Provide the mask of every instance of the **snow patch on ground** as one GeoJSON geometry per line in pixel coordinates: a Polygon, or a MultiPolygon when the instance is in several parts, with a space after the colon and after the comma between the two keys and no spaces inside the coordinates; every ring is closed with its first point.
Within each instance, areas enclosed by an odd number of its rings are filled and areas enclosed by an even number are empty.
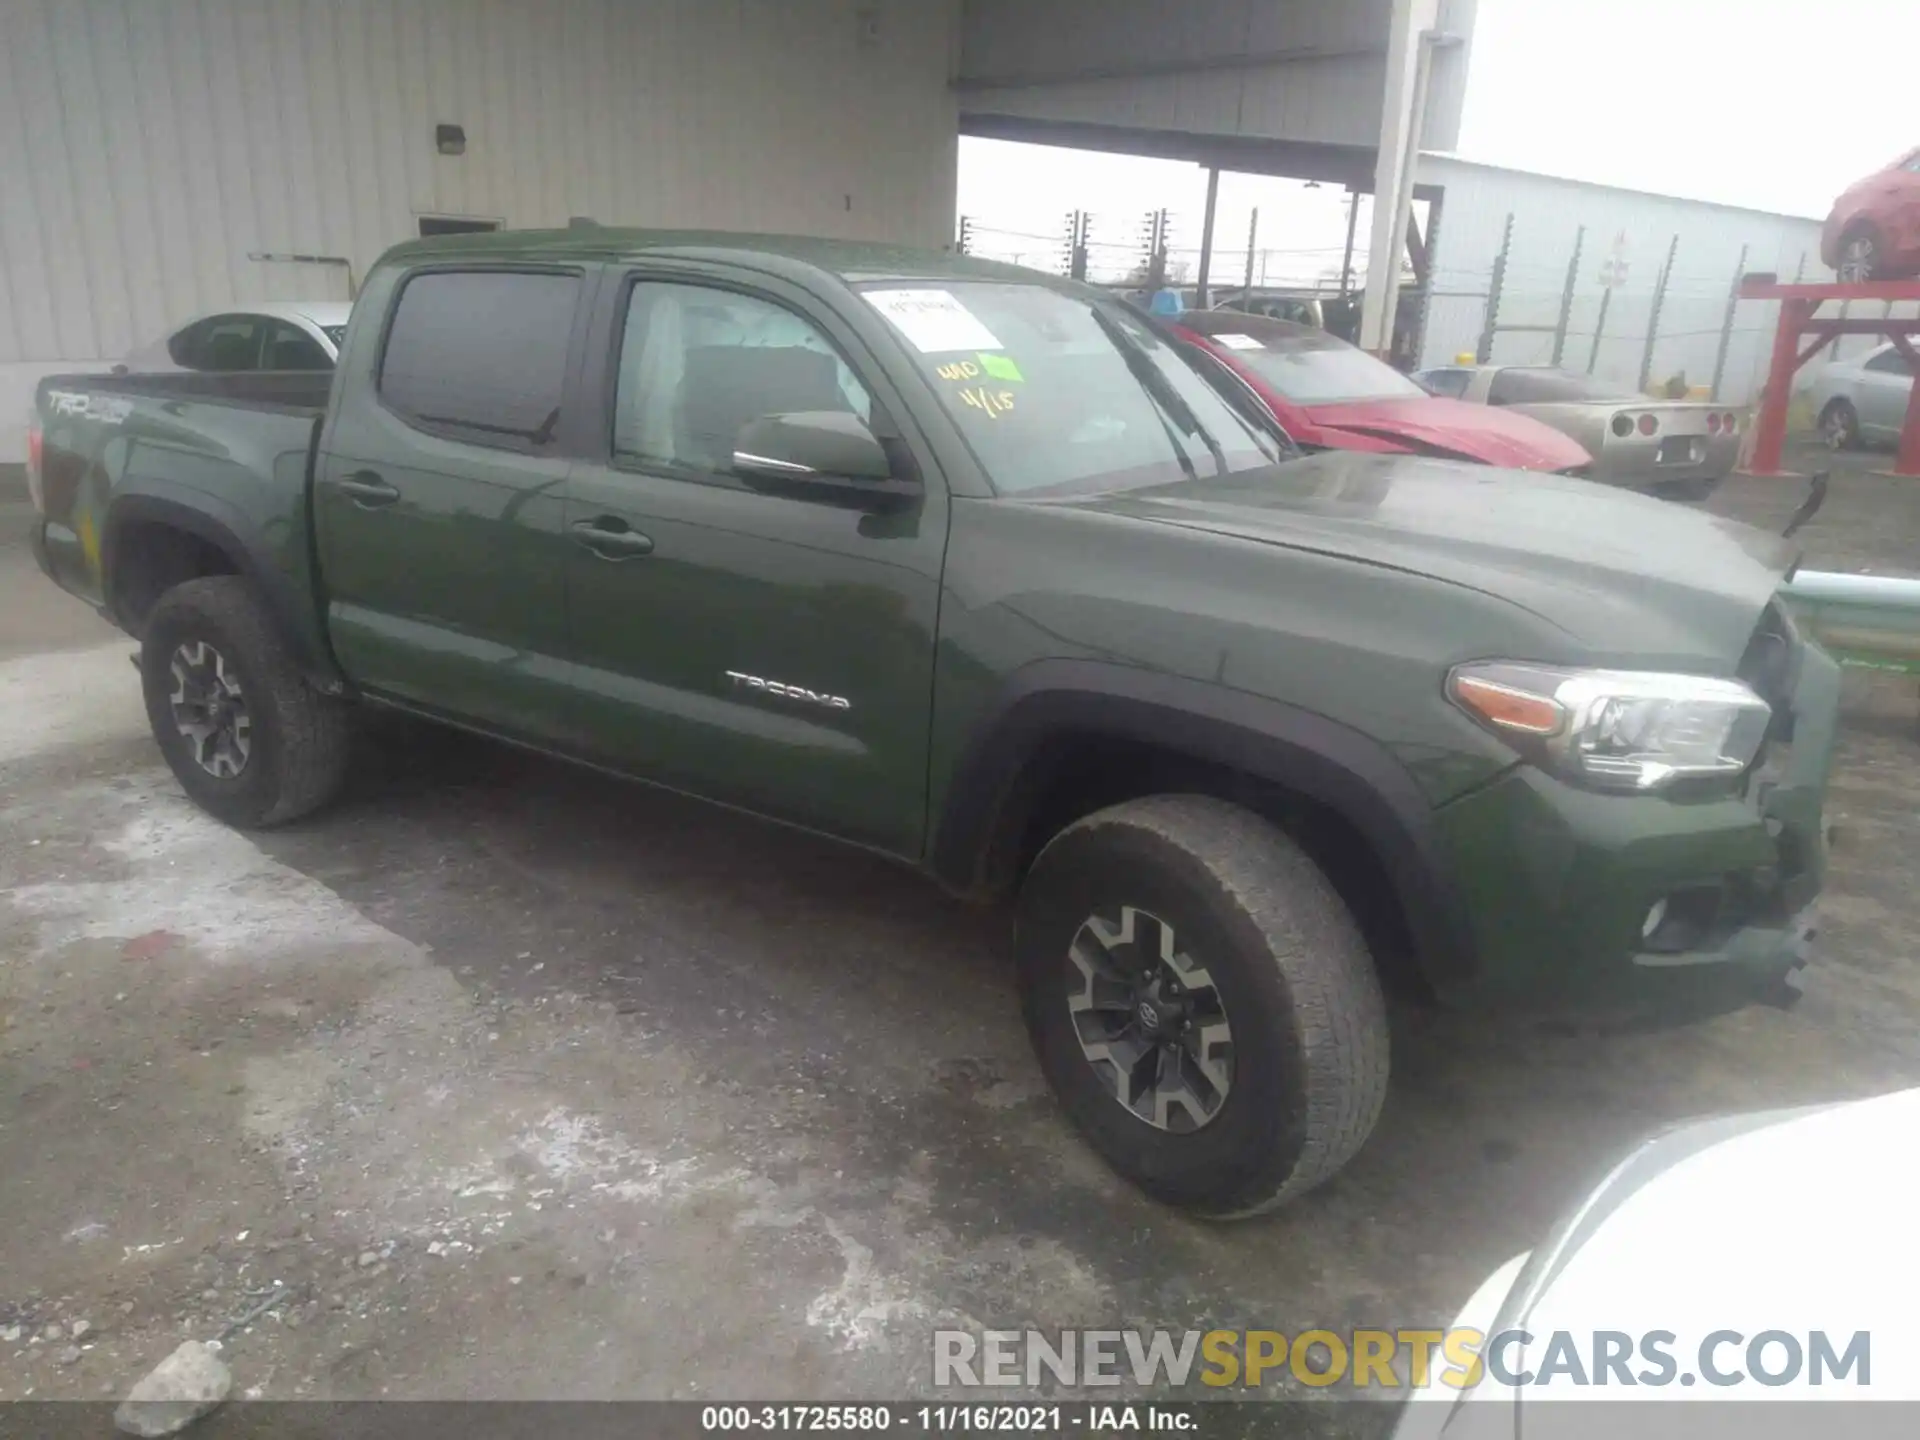
{"type": "Polygon", "coordinates": [[[43,951],[83,939],[130,938],[161,930],[180,936],[209,958],[257,964],[311,947],[361,944],[406,945],[399,938],[364,918],[325,887],[267,858],[251,841],[195,809],[162,773],[147,773],[117,788],[96,785],[69,794],[68,803],[105,811],[133,808],[134,816],[98,845],[128,863],[125,875],[81,882],[51,882],[17,887],[5,893],[17,909],[40,920],[43,951]]]}
{"type": "Polygon", "coordinates": [[[838,1285],[811,1300],[806,1311],[807,1323],[841,1340],[847,1348],[870,1348],[884,1343],[886,1328],[896,1321],[927,1318],[930,1312],[924,1304],[905,1293],[877,1268],[873,1250],[853,1237],[844,1227],[823,1213],[819,1220],[842,1254],[844,1269],[838,1285]]]}

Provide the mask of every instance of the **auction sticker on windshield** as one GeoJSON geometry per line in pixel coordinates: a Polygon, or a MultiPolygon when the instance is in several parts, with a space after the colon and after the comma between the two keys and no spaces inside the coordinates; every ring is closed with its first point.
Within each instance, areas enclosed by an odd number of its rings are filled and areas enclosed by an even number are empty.
{"type": "Polygon", "coordinates": [[[1217,343],[1227,348],[1237,350],[1256,350],[1265,348],[1261,342],[1253,337],[1239,333],[1221,333],[1210,337],[1217,343]]]}
{"type": "Polygon", "coordinates": [[[921,353],[942,353],[954,351],[996,351],[1004,348],[989,329],[949,291],[938,289],[865,290],[864,297],[921,353]]]}

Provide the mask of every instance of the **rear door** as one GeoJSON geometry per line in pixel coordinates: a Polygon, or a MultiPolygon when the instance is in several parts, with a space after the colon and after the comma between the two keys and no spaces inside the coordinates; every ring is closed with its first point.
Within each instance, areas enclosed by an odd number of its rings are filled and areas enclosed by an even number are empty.
{"type": "Polygon", "coordinates": [[[640,269],[610,280],[589,363],[606,367],[606,413],[568,487],[566,524],[580,536],[566,551],[573,654],[584,669],[575,712],[595,752],[618,765],[689,790],[906,854],[918,854],[923,836],[934,635],[947,520],[946,490],[887,375],[833,311],[802,290],[768,278],[704,269],[640,269]],[[850,410],[915,458],[926,492],[915,507],[883,516],[749,488],[730,469],[739,426],[765,413],[850,410]],[[636,537],[613,550],[604,535],[636,537]]]}
{"type": "Polygon", "coordinates": [[[314,512],[333,648],[348,675],[368,689],[425,709],[520,734],[549,739],[565,727],[556,669],[565,640],[563,485],[570,464],[557,440],[569,375],[584,328],[590,277],[579,268],[532,266],[443,266],[379,274],[358,302],[370,319],[352,327],[316,474],[314,512]]]}

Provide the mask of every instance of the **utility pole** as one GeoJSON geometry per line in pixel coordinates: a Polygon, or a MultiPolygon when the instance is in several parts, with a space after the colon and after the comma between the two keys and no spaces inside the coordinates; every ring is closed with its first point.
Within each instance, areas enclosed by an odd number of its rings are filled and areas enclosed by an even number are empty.
{"type": "Polygon", "coordinates": [[[1638,381],[1639,388],[1644,392],[1650,380],[1659,322],[1677,253],[1679,236],[1677,232],[1672,238],[1665,262],[1658,275],[1652,300],[1638,381]]]}
{"type": "Polygon", "coordinates": [[[1588,360],[1587,373],[1591,375],[1595,370],[1608,316],[1612,293],[1625,284],[1629,269],[1626,234],[1623,229],[1616,237],[1600,272],[1600,278],[1603,289],[1588,360]]]}
{"type": "Polygon", "coordinates": [[[1144,261],[1148,299],[1165,287],[1168,265],[1168,231],[1169,211],[1164,208],[1147,213],[1144,261]]]}
{"type": "Polygon", "coordinates": [[[1218,166],[1209,166],[1200,252],[1196,280],[1195,307],[1203,310],[1210,307],[1209,286],[1217,197],[1220,172],[1218,166]]]}
{"type": "Polygon", "coordinates": [[[1743,245],[1736,265],[1722,324],[1708,399],[1718,402],[1739,298],[1739,292],[1746,269],[1749,247],[1743,245]]]}
{"type": "Polygon", "coordinates": [[[1502,242],[1493,263],[1482,330],[1476,348],[1477,362],[1483,364],[1490,362],[1493,345],[1499,328],[1499,312],[1512,243],[1515,216],[1510,211],[1505,220],[1502,242]]]}
{"type": "Polygon", "coordinates": [[[1252,209],[1249,227],[1243,296],[1243,300],[1250,299],[1254,283],[1254,266],[1258,232],[1259,212],[1256,206],[1252,209]]]}
{"type": "Polygon", "coordinates": [[[1067,275],[1074,280],[1086,280],[1088,264],[1088,240],[1090,224],[1089,212],[1077,209],[1068,213],[1066,220],[1067,237],[1065,258],[1067,275]]]}
{"type": "Polygon", "coordinates": [[[1349,210],[1341,275],[1340,288],[1343,296],[1351,291],[1353,260],[1357,227],[1357,215],[1360,192],[1349,186],[1349,210]]]}
{"type": "Polygon", "coordinates": [[[1556,367],[1561,364],[1568,331],[1584,243],[1585,226],[1578,226],[1575,238],[1555,327],[1551,363],[1556,367]]]}

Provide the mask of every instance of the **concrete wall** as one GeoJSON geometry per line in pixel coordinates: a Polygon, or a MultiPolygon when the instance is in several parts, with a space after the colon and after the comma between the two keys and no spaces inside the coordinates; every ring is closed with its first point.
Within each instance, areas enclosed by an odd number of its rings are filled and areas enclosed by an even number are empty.
{"type": "MultiPolygon", "coordinates": [[[[1373,149],[1378,142],[1391,0],[1022,0],[966,0],[961,71],[962,107],[967,113],[1211,135],[1260,137],[1373,149]]],[[[1428,143],[1441,149],[1456,142],[1468,54],[1462,46],[1437,57],[1429,107],[1428,143]]],[[[1441,11],[1445,28],[1471,36],[1474,0],[1447,0],[1441,11]]]]}
{"type": "MultiPolygon", "coordinates": [[[[1730,291],[1746,248],[1744,270],[1821,283],[1835,278],[1819,261],[1820,221],[1620,189],[1430,155],[1422,157],[1419,180],[1445,188],[1433,259],[1435,299],[1430,300],[1422,363],[1443,363],[1478,344],[1486,308],[1485,294],[1508,214],[1514,215],[1513,240],[1499,312],[1504,324],[1552,326],[1556,321],[1578,228],[1586,227],[1562,364],[1586,372],[1604,291],[1599,274],[1618,244],[1627,275],[1609,302],[1592,373],[1633,385],[1638,379],[1658,276],[1676,235],[1673,270],[1658,320],[1651,377],[1656,382],[1682,370],[1693,385],[1711,381],[1730,291]]],[[[1720,397],[1734,404],[1752,403],[1764,382],[1778,305],[1744,300],[1735,309],[1720,397]]],[[[1554,339],[1550,333],[1498,332],[1491,358],[1504,363],[1548,363],[1554,339]]],[[[1840,355],[1854,354],[1881,342],[1858,337],[1840,342],[1840,355]]]]}
{"type": "Polygon", "coordinates": [[[605,223],[780,230],[942,245],[952,237],[958,111],[949,85],[959,44],[957,0],[459,0],[5,0],[0,55],[0,462],[21,456],[24,410],[39,375],[113,360],[196,312],[258,299],[345,297],[344,268],[252,261],[253,252],[343,256],[360,276],[388,245],[416,234],[420,215],[472,216],[532,228],[587,214],[605,223]],[[435,126],[464,126],[465,155],[437,154],[435,126]]]}

